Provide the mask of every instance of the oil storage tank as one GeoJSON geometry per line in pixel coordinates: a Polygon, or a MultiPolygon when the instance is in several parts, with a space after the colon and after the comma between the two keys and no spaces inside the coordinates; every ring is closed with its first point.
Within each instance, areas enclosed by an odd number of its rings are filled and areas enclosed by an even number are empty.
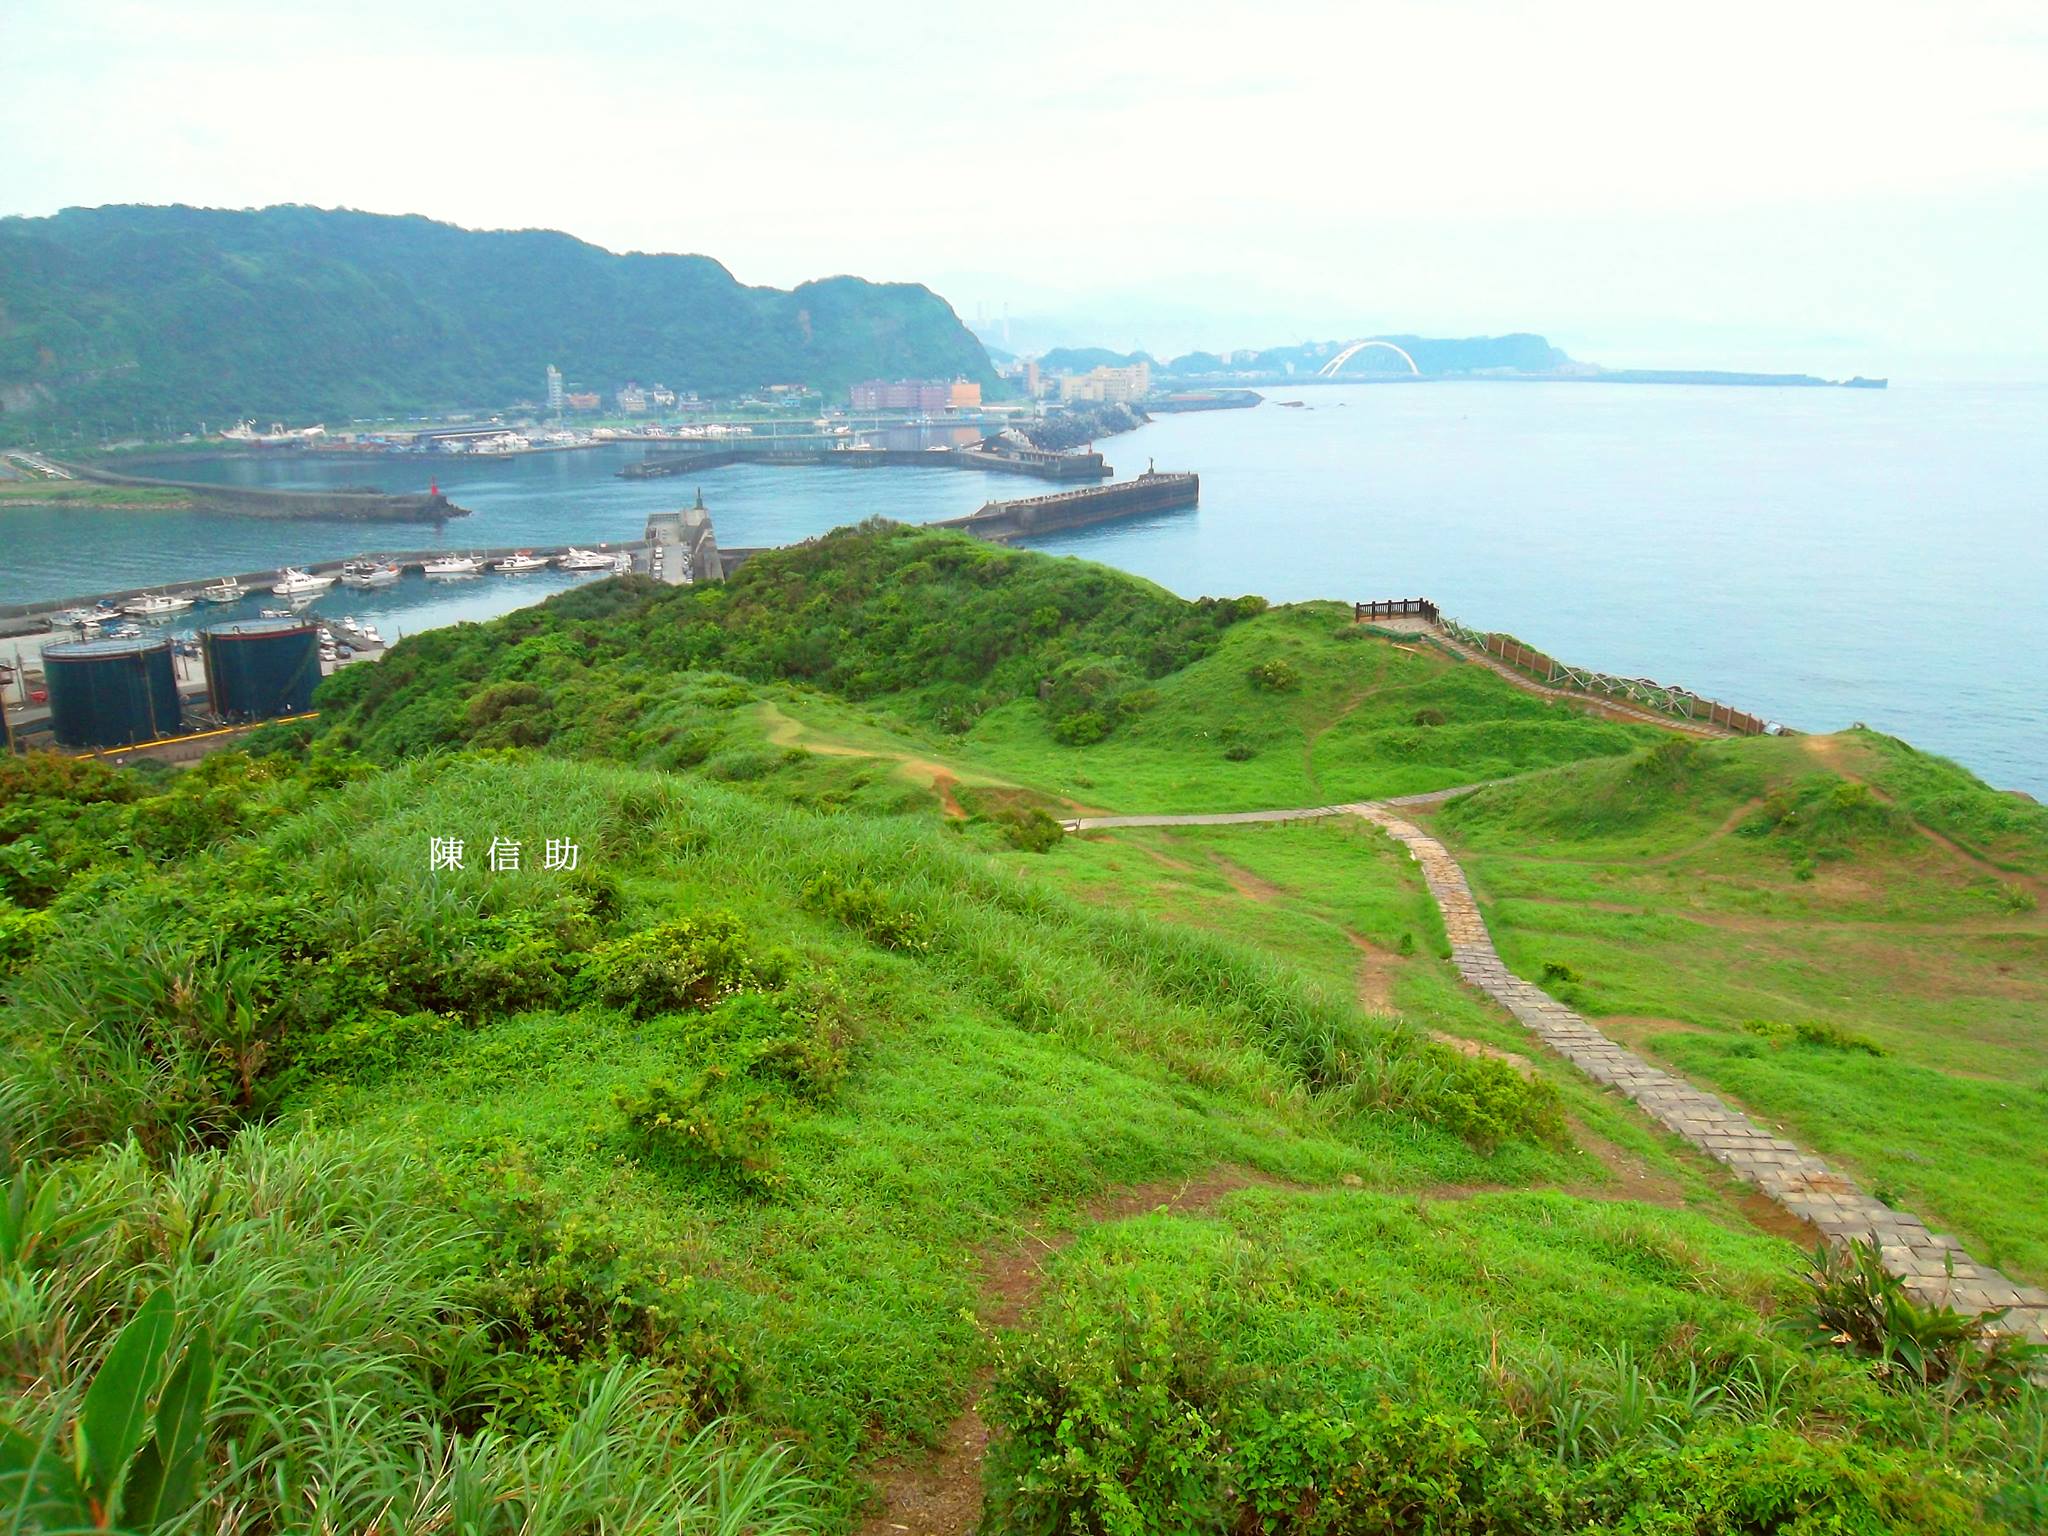
{"type": "Polygon", "coordinates": [[[60,745],[77,748],[117,747],[178,733],[182,720],[170,637],[160,636],[134,639],[102,639],[45,646],[43,658],[53,732],[60,745]]]}
{"type": "Polygon", "coordinates": [[[259,619],[218,624],[203,631],[201,640],[212,712],[220,719],[235,721],[263,719],[306,712],[321,675],[317,629],[310,623],[296,619],[259,619]]]}

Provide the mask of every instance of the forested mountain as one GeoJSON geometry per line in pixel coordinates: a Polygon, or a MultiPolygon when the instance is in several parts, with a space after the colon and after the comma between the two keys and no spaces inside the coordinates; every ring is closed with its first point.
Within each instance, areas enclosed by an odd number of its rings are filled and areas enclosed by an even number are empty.
{"type": "Polygon", "coordinates": [[[298,420],[537,399],[551,362],[574,383],[608,394],[630,380],[713,394],[784,381],[835,389],[870,375],[993,378],[986,354],[944,300],[922,286],[834,276],[786,290],[741,285],[719,262],[701,255],[618,255],[556,231],[468,231],[429,220],[288,205],[241,212],[185,207],[112,206],[0,221],[0,421],[167,423],[175,427],[242,416],[298,420]]]}

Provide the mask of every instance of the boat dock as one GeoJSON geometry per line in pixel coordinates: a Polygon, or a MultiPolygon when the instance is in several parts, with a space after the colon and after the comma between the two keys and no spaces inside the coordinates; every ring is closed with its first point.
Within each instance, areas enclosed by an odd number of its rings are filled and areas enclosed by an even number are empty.
{"type": "MultiPolygon", "coordinates": [[[[486,565],[521,552],[552,559],[579,547],[605,554],[626,554],[634,559],[636,569],[644,569],[645,539],[596,545],[516,546],[454,550],[444,549],[397,552],[367,552],[290,567],[261,570],[228,576],[253,595],[266,592],[282,578],[284,569],[298,569],[313,575],[339,575],[345,565],[358,560],[397,565],[402,570],[423,568],[426,562],[455,554],[466,554],[486,565]]],[[[103,601],[118,605],[151,593],[198,601],[201,590],[223,578],[218,576],[0,607],[0,637],[36,634],[55,626],[56,616],[70,609],[89,608],[103,601]]]]}

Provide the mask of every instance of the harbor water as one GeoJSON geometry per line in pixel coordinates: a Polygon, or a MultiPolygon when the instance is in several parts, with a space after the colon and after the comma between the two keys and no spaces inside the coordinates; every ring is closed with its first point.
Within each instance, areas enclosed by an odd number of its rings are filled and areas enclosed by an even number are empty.
{"type": "MultiPolygon", "coordinates": [[[[1108,562],[1188,595],[1258,592],[1277,600],[1427,595],[1466,623],[1503,630],[1575,665],[1679,684],[1796,727],[1825,731],[1861,721],[1962,761],[1994,784],[2048,796],[2048,386],[1895,385],[1884,391],[1472,381],[1274,389],[1258,409],[1170,416],[1098,445],[1123,478],[1156,464],[1201,473],[1201,506],[1056,537],[1034,547],[1108,562]]],[[[1045,488],[1031,481],[970,470],[729,465],[689,479],[619,480],[614,472],[642,449],[623,446],[502,458],[257,458],[181,461],[163,474],[246,484],[424,490],[429,476],[475,515],[442,526],[277,521],[187,512],[5,511],[0,537],[0,604],[125,588],[392,548],[583,544],[639,538],[647,512],[689,504],[700,485],[724,546],[786,544],[872,515],[924,523],[1045,488]]],[[[557,591],[566,576],[487,577],[446,586],[414,576],[369,594],[335,587],[312,606],[320,618],[355,613],[391,635],[503,611],[557,591]]]]}

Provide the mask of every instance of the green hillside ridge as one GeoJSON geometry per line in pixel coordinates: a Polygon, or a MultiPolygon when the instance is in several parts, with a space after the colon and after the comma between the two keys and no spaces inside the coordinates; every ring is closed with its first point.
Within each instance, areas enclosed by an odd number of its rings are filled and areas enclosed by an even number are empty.
{"type": "MultiPolygon", "coordinates": [[[[73,1472],[25,1471],[39,1445],[63,1454],[158,1307],[174,1318],[156,1378],[217,1362],[179,1504],[136,1528],[632,1531],[849,1530],[886,1514],[974,1400],[991,1431],[984,1530],[1402,1531],[1503,1532],[2025,1532],[2048,1514],[2048,1410],[1994,1360],[1933,1386],[1814,1335],[1799,1249],[1723,1176],[1552,1058],[1455,981],[1435,909],[1403,851],[1356,820],[1061,838],[1049,814],[1073,805],[1304,804],[1521,774],[1436,816],[1486,882],[1507,843],[1610,859],[1705,845],[1698,880],[1757,889],[1767,915],[1834,895],[1837,868],[1923,880],[1913,923],[1981,922],[1970,876],[1914,861],[1964,857],[1843,798],[1811,833],[1796,751],[1845,784],[1863,746],[1767,741],[1673,752],[1664,735],[1530,697],[1488,671],[1362,633],[1335,604],[1190,603],[1115,571],[875,525],[755,559],[724,587],[673,589],[621,578],[488,623],[420,634],[323,684],[320,716],[178,774],[43,757],[0,764],[0,1045],[17,1065],[0,1091],[0,1273],[0,1492],[60,1524],[73,1472]],[[1732,801],[1768,809],[1764,831],[1715,837],[1732,801]],[[430,869],[432,839],[461,840],[463,869],[430,869]],[[578,846],[575,871],[543,867],[549,838],[578,846]],[[521,844],[519,869],[488,868],[494,838],[521,844]]],[[[1896,813],[2027,873],[2038,828],[1958,769],[1873,741],[1896,813]]]]}
{"type": "Polygon", "coordinates": [[[67,210],[47,218],[0,218],[0,430],[168,423],[180,429],[247,416],[303,423],[537,400],[547,364],[605,396],[633,379],[718,397],[773,383],[806,383],[832,392],[869,375],[994,379],[985,353],[943,300],[922,286],[832,276],[787,290],[742,285],[711,257],[615,253],[551,231],[471,231],[421,218],[286,206],[243,211],[122,205],[67,210]]]}

